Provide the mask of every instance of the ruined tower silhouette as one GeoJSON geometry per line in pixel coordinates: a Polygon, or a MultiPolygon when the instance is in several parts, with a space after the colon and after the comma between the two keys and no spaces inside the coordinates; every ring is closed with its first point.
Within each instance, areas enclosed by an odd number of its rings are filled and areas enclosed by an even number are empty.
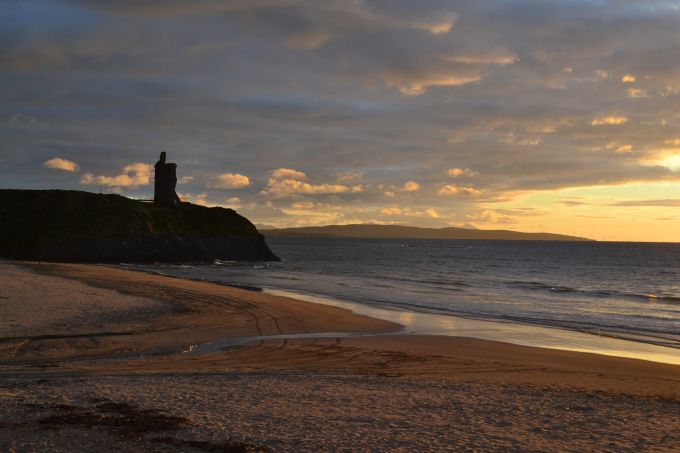
{"type": "Polygon", "coordinates": [[[159,160],[155,165],[154,198],[154,203],[160,204],[172,207],[180,205],[180,200],[175,191],[177,180],[176,172],[177,164],[173,163],[166,163],[166,152],[161,152],[159,160]]]}

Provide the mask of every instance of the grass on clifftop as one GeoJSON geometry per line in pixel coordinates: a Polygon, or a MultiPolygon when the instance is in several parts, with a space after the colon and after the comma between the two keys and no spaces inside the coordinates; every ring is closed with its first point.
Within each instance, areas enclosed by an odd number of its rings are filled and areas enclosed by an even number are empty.
{"type": "Polygon", "coordinates": [[[143,235],[158,237],[212,237],[238,235],[243,236],[259,235],[257,230],[251,222],[231,209],[211,208],[185,203],[175,209],[135,200],[113,194],[97,194],[79,191],[53,190],[0,190],[0,232],[5,235],[11,235],[15,241],[38,234],[44,240],[61,240],[105,239],[143,235]]]}

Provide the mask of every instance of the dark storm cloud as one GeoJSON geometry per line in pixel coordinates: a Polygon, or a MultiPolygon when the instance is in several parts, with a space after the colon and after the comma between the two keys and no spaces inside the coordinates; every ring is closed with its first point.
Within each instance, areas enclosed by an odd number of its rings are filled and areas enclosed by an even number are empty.
{"type": "Polygon", "coordinates": [[[59,186],[81,187],[79,174],[57,174],[41,164],[54,157],[68,159],[94,175],[117,176],[129,163],[154,161],[159,150],[167,150],[183,175],[195,177],[181,189],[219,203],[232,194],[265,210],[262,192],[276,167],[303,170],[310,185],[334,184],[337,172],[364,173],[361,193],[299,195],[308,198],[364,206],[390,203],[390,192],[420,208],[445,205],[453,207],[503,197],[505,193],[640,181],[677,180],[677,174],[659,162],[680,145],[678,106],[680,95],[680,16],[676,1],[327,1],[276,0],[256,1],[182,1],[26,0],[2,2],[0,37],[0,150],[2,186],[20,187],[59,186]],[[253,184],[229,194],[206,189],[209,179],[225,172],[247,175],[253,184]],[[447,168],[470,168],[480,175],[463,183],[446,175],[447,168]],[[475,200],[457,195],[473,191],[441,190],[442,186],[453,184],[479,191],[475,200]],[[399,187],[413,179],[423,187],[412,193],[399,192],[399,187]]]}

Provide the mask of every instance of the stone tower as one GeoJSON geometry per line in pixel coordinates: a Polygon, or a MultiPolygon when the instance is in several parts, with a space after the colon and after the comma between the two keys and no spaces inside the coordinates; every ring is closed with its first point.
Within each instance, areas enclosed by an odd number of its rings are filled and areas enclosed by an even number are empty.
{"type": "Polygon", "coordinates": [[[161,152],[159,160],[155,165],[154,198],[154,203],[172,207],[180,205],[180,200],[175,191],[177,180],[176,172],[177,164],[173,163],[166,163],[166,152],[161,152]]]}

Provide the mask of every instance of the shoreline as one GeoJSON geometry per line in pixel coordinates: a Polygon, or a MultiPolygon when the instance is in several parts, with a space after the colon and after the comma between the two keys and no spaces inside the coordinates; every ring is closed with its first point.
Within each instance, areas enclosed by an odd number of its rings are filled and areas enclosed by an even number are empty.
{"type": "Polygon", "coordinates": [[[672,451],[680,445],[680,366],[595,354],[525,346],[474,338],[400,334],[397,324],[352,313],[346,309],[215,284],[90,265],[9,263],[0,261],[0,361],[0,451],[87,451],[95,449],[130,451],[166,451],[171,445],[186,451],[219,451],[241,445],[260,446],[265,450],[239,449],[229,451],[354,451],[359,448],[374,451],[565,450],[672,451]],[[180,353],[189,345],[260,336],[254,342],[222,346],[197,354],[180,353]]]}
{"type": "Polygon", "coordinates": [[[400,324],[404,335],[438,335],[496,341],[517,345],[567,351],[591,353],[615,357],[628,358],[675,365],[680,365],[680,347],[667,346],[665,343],[677,344],[670,339],[639,334],[630,334],[624,337],[624,332],[615,332],[619,335],[580,330],[573,328],[518,321],[514,319],[503,319],[428,312],[399,309],[391,306],[372,305],[364,302],[347,300],[325,295],[287,289],[240,285],[227,282],[177,276],[150,269],[128,269],[127,266],[103,265],[102,266],[192,281],[197,281],[280,296],[312,303],[343,308],[360,315],[400,324]]]}
{"type": "MultiPolygon", "coordinates": [[[[591,353],[602,349],[602,353],[618,356],[641,357],[635,344],[645,344],[675,350],[680,358],[680,335],[674,332],[662,331],[643,331],[638,328],[594,323],[574,320],[560,321],[549,319],[514,316],[489,315],[451,310],[437,309],[416,305],[404,305],[386,302],[375,302],[369,298],[364,300],[335,294],[327,294],[320,290],[312,290],[271,284],[263,285],[241,284],[221,279],[216,275],[186,274],[182,272],[167,271],[161,267],[139,267],[123,264],[112,268],[122,268],[147,273],[197,281],[204,281],[256,291],[262,291],[334,306],[352,307],[363,306],[367,308],[358,311],[379,318],[379,314],[372,315],[368,312],[396,312],[414,315],[420,317],[438,317],[478,321],[482,324],[489,323],[498,323],[525,326],[529,329],[537,329],[538,334],[545,329],[555,332],[565,331],[578,333],[582,344],[589,344],[588,338],[594,338],[595,348],[585,348],[591,353]],[[623,348],[623,356],[615,351],[623,348]],[[616,340],[623,340],[618,346],[616,340]],[[601,342],[605,344],[604,348],[600,347],[601,342]],[[625,351],[633,351],[629,355],[625,351]]],[[[644,352],[670,356],[662,362],[677,363],[676,353],[662,350],[644,352]]],[[[552,343],[532,342],[524,338],[519,344],[542,347],[554,347],[552,343]]],[[[581,346],[577,348],[566,344],[560,349],[583,350],[581,346]]],[[[170,268],[195,268],[195,266],[177,266],[169,265],[170,268]]],[[[488,338],[486,335],[477,338],[488,338]]],[[[307,276],[303,278],[314,278],[307,276]]]]}
{"type": "Polygon", "coordinates": [[[352,302],[326,296],[286,290],[270,289],[264,288],[263,292],[321,304],[344,308],[358,314],[404,325],[404,334],[461,337],[466,338],[496,341],[516,345],[556,350],[590,353],[614,357],[628,358],[675,365],[680,365],[680,349],[645,341],[639,341],[554,326],[546,326],[538,324],[521,323],[513,320],[487,319],[454,315],[400,310],[384,307],[378,307],[359,302],[352,302]]]}
{"type": "MultiPolygon", "coordinates": [[[[525,350],[527,357],[536,355],[561,357],[565,354],[575,357],[587,357],[587,361],[630,361],[652,367],[667,367],[680,375],[677,357],[643,356],[661,350],[674,355],[675,349],[560,329],[422,313],[399,311],[287,291],[271,290],[254,291],[222,283],[209,282],[103,265],[51,263],[23,263],[10,263],[43,275],[119,293],[149,301],[158,300],[170,305],[157,312],[150,311],[145,314],[155,320],[139,331],[92,333],[115,340],[116,347],[124,352],[116,361],[134,360],[140,357],[182,358],[182,352],[197,348],[209,351],[206,355],[232,352],[256,342],[263,344],[282,341],[286,344],[323,342],[332,340],[378,347],[383,343],[406,345],[413,339],[418,343],[429,337],[434,349],[441,349],[439,342],[464,343],[469,349],[474,345],[482,345],[479,351],[487,351],[487,344],[494,344],[497,350],[525,350]],[[610,348],[621,344],[643,348],[628,356],[623,355],[631,351],[601,350],[577,343],[584,340],[599,341],[610,348]],[[577,345],[571,349],[563,344],[567,339],[577,345]],[[224,342],[225,348],[210,346],[224,342]]],[[[43,335],[26,338],[58,342],[59,336],[43,335]]],[[[92,336],[82,334],[80,326],[77,332],[64,336],[69,339],[92,336]]],[[[77,355],[68,361],[78,361],[90,355],[81,357],[77,355]]],[[[419,355],[428,352],[420,348],[419,355]]],[[[13,338],[0,338],[5,342],[13,338]]]]}

